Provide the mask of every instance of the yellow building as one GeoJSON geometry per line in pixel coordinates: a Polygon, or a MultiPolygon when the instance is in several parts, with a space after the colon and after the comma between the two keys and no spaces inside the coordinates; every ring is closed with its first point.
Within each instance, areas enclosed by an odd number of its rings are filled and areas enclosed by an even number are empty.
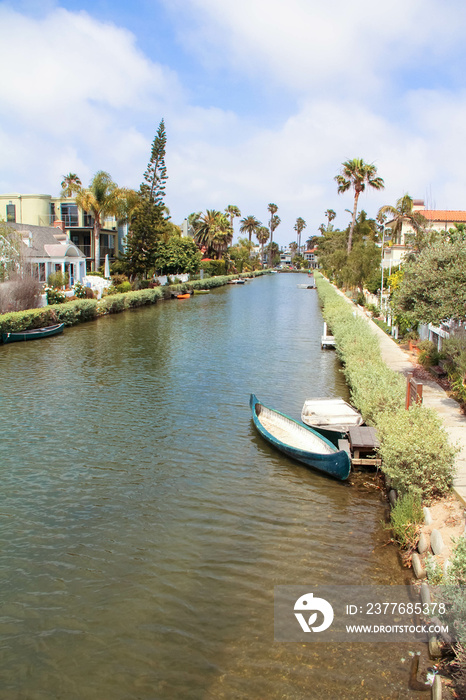
{"type": "MultiPolygon", "coordinates": [[[[94,221],[92,216],[78,207],[73,197],[69,198],[54,197],[46,194],[26,194],[12,193],[10,194],[0,194],[0,218],[8,222],[36,226],[54,226],[66,232],[71,240],[86,256],[86,265],[88,272],[93,268],[94,260],[94,238],[93,229],[94,221]]],[[[114,260],[119,250],[117,221],[112,217],[103,220],[100,236],[100,263],[102,265],[108,253],[110,261],[114,260]]]]}

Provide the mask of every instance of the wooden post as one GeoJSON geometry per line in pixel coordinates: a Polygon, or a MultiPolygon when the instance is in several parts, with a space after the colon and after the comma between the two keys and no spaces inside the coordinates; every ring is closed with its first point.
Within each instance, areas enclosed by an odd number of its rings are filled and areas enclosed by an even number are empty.
{"type": "Polygon", "coordinates": [[[408,373],[407,378],[406,401],[405,405],[406,411],[412,404],[422,404],[423,387],[422,383],[419,383],[414,380],[413,373],[408,373]]]}

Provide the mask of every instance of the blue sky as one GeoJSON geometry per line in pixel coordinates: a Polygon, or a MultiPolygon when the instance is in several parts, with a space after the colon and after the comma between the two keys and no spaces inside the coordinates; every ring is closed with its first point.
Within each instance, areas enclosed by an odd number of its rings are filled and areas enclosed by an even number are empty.
{"type": "Polygon", "coordinates": [[[343,161],[357,156],[375,164],[385,181],[385,191],[363,194],[360,205],[373,217],[380,205],[393,203],[406,192],[435,208],[466,209],[466,138],[466,82],[464,36],[466,28],[466,6],[459,0],[352,0],[267,0],[169,0],[36,2],[27,0],[13,3],[0,2],[0,21],[4,29],[0,50],[0,192],[58,193],[63,174],[76,171],[86,185],[97,170],[106,169],[120,185],[138,188],[149,158],[152,141],[162,116],[166,123],[168,180],[166,200],[176,224],[191,212],[237,204],[244,216],[252,214],[266,224],[268,202],[276,202],[282,222],[275,234],[280,245],[294,240],[293,226],[298,216],[307,221],[306,235],[315,233],[328,207],[337,211],[336,226],[346,227],[352,205],[351,193],[338,196],[334,179],[343,161]]]}

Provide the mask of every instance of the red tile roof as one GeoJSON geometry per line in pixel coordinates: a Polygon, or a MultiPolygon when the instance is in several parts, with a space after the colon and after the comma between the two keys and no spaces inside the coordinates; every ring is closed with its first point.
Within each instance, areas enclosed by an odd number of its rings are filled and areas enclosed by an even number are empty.
{"type": "Polygon", "coordinates": [[[456,222],[466,222],[466,211],[452,210],[419,210],[420,214],[430,221],[449,222],[455,223],[456,222]]]}

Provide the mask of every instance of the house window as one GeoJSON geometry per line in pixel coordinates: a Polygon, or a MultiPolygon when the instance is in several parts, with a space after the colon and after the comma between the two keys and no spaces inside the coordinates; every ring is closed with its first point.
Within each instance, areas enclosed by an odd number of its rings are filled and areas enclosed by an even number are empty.
{"type": "Polygon", "coordinates": [[[42,262],[38,262],[38,278],[40,282],[46,282],[46,264],[42,262]]]}
{"type": "Polygon", "coordinates": [[[94,220],[92,216],[92,215],[85,211],[83,215],[84,219],[84,227],[88,228],[92,228],[94,225],[94,220]]]}
{"type": "Polygon", "coordinates": [[[7,222],[15,223],[16,221],[16,206],[10,202],[6,207],[6,216],[7,222]]]}
{"type": "Polygon", "coordinates": [[[75,227],[79,225],[78,218],[78,209],[77,205],[73,204],[67,204],[61,203],[61,217],[65,224],[65,227],[75,227]]]}
{"type": "Polygon", "coordinates": [[[50,222],[52,223],[56,220],[55,203],[51,203],[50,206],[50,222]]]}
{"type": "Polygon", "coordinates": [[[105,250],[110,251],[114,249],[114,235],[110,234],[101,234],[100,237],[100,245],[102,249],[107,249],[105,250]]]}

